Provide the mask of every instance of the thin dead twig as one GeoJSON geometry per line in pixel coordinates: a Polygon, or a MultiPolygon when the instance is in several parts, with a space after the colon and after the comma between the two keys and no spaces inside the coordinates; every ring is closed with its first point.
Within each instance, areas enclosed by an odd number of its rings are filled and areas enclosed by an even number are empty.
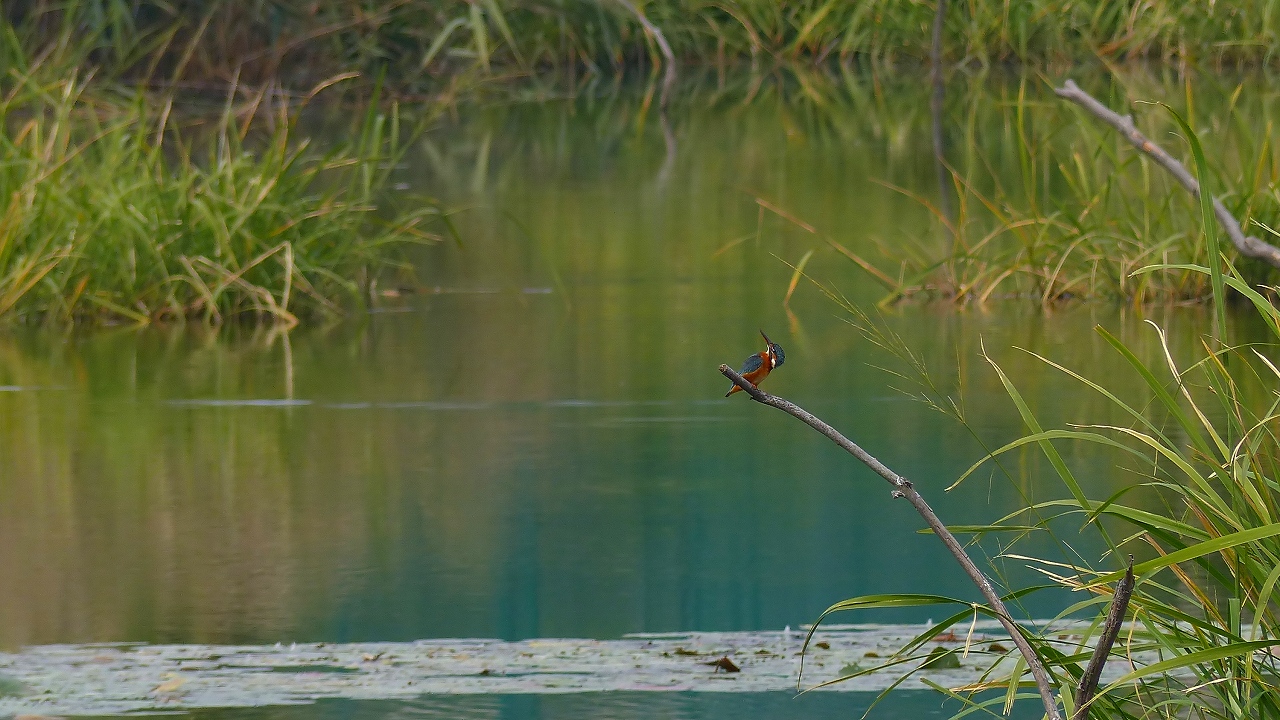
{"type": "Polygon", "coordinates": [[[1076,698],[1076,709],[1071,720],[1087,720],[1090,706],[1097,688],[1103,667],[1118,636],[1135,584],[1133,569],[1133,558],[1130,554],[1126,574],[1117,585],[1103,629],[1092,656],[1079,685],[1076,698]]]}
{"type": "Polygon", "coordinates": [[[834,442],[879,475],[893,486],[892,497],[907,499],[951,553],[980,591],[1022,655],[1037,685],[1049,720],[1063,720],[1054,695],[1053,687],[1044,665],[1023,634],[1021,627],[1015,622],[989,581],[909,480],[896,473],[824,421],[789,401],[762,391],[728,366],[721,364],[718,370],[758,402],[781,410],[804,422],[834,442]]]}
{"type": "MultiPolygon", "coordinates": [[[[1170,173],[1185,188],[1195,197],[1199,199],[1200,187],[1196,179],[1183,164],[1136,129],[1132,116],[1121,116],[1081,89],[1071,80],[1067,80],[1063,87],[1054,89],[1055,94],[1077,104],[1099,119],[1112,126],[1136,148],[1153,159],[1170,173]]],[[[1241,225],[1218,198],[1212,199],[1215,216],[1240,254],[1247,257],[1259,259],[1276,268],[1280,268],[1280,249],[1256,237],[1245,235],[1241,225]]]]}

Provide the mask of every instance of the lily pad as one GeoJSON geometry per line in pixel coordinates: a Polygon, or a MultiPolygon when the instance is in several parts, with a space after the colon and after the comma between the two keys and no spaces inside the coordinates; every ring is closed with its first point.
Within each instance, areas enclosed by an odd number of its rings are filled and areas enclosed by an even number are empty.
{"type": "Polygon", "coordinates": [[[920,668],[927,670],[956,669],[962,667],[959,658],[955,650],[948,650],[941,647],[936,647],[930,653],[920,668]]]}
{"type": "MultiPolygon", "coordinates": [[[[66,716],[185,711],[201,708],[289,705],[338,698],[394,700],[432,694],[522,694],[625,691],[698,692],[770,692],[795,690],[803,638],[785,630],[754,632],[703,632],[629,636],[611,640],[550,638],[509,641],[481,638],[427,639],[405,643],[297,644],[265,646],[147,645],[125,647],[93,645],[27,646],[16,652],[0,652],[0,718],[30,713],[66,716]]],[[[804,664],[803,688],[869,669],[861,658],[888,655],[886,648],[900,647],[920,635],[921,625],[826,626],[815,640],[831,646],[804,664]]],[[[976,682],[989,667],[990,655],[982,652],[960,670],[959,653],[937,647],[924,668],[947,672],[950,683],[976,682]]],[[[866,672],[825,689],[857,692],[880,691],[897,683],[897,671],[866,672]]],[[[996,622],[980,621],[976,627],[992,641],[1008,643],[996,622]]],[[[1104,671],[1103,683],[1124,673],[1119,663],[1104,671]]],[[[1054,631],[1080,632],[1067,622],[1059,622],[1054,631]]],[[[1139,664],[1156,661],[1150,654],[1138,658],[1139,664]]]]}
{"type": "Polygon", "coordinates": [[[25,684],[15,679],[0,674],[0,698],[9,697],[21,697],[29,694],[30,690],[25,684]]]}
{"type": "Polygon", "coordinates": [[[270,672],[287,673],[332,673],[345,674],[360,673],[358,669],[337,665],[313,664],[301,664],[299,665],[277,665],[270,668],[270,672]]]}

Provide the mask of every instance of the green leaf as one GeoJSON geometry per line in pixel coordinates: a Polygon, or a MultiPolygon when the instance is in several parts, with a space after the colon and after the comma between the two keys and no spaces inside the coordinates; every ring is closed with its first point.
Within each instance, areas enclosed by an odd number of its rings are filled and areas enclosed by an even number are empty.
{"type": "Polygon", "coordinates": [[[1015,440],[992,452],[977,461],[946,489],[947,493],[955,488],[987,461],[1009,451],[1033,442],[1037,443],[1053,439],[1066,439],[1088,441],[1110,446],[1135,455],[1150,464],[1150,458],[1141,452],[1105,436],[1095,433],[1079,431],[1051,430],[1031,434],[1015,440]]]}
{"type": "MultiPolygon", "coordinates": [[[[1215,454],[1204,439],[1198,426],[1189,419],[1178,401],[1146,365],[1126,346],[1122,342],[1099,324],[1094,329],[1124,357],[1139,374],[1148,386],[1187,434],[1194,446],[1207,458],[1214,458],[1215,454]]],[[[1180,382],[1179,378],[1174,379],[1180,382]]]]}
{"type": "MultiPolygon", "coordinates": [[[[962,703],[966,709],[952,716],[952,720],[957,720],[976,712],[983,712],[993,717],[1004,719],[1006,715],[994,712],[988,708],[998,705],[1003,706],[1007,699],[1003,696],[988,699],[980,703],[976,703],[969,697],[961,695],[927,678],[921,678],[921,682],[938,692],[952,699],[962,703]]],[[[1016,699],[1023,700],[1040,699],[1039,693],[1020,693],[1016,695],[1016,699]]]]}
{"type": "Polygon", "coordinates": [[[512,52],[519,66],[523,67],[525,63],[513,34],[496,0],[483,0],[488,11],[489,16],[498,27],[500,32],[506,41],[512,52]]]}
{"type": "Polygon", "coordinates": [[[433,39],[426,52],[419,66],[420,69],[426,69],[442,48],[454,31],[468,22],[467,18],[459,17],[453,19],[440,30],[433,39]]]}
{"type": "Polygon", "coordinates": [[[1203,150],[1195,132],[1183,117],[1167,104],[1158,103],[1171,114],[1187,136],[1192,152],[1199,189],[1202,231],[1206,239],[1217,326],[1216,339],[1223,343],[1227,331],[1225,313],[1225,292],[1222,268],[1222,256],[1213,207],[1213,198],[1211,190],[1208,185],[1209,175],[1208,167],[1203,150]]]}
{"type": "Polygon", "coordinates": [[[1034,435],[1041,438],[1037,442],[1051,464],[1078,503],[1087,510],[1092,510],[1092,505],[1059,453],[1050,441],[1044,438],[1045,432],[1019,392],[1003,371],[984,351],[984,357],[996,372],[1007,393],[1015,404],[1024,422],[1034,435]]]}
{"type": "Polygon", "coordinates": [[[479,3],[474,2],[470,4],[470,22],[476,51],[482,67],[487,74],[490,70],[489,49],[487,27],[483,12],[479,3]]]}
{"type": "Polygon", "coordinates": [[[1198,651],[1182,655],[1131,671],[1110,684],[1098,694],[1101,695],[1129,682],[1153,675],[1164,673],[1181,668],[1228,658],[1251,654],[1256,651],[1280,645],[1280,640],[1269,640],[1246,642],[1239,642],[1198,651]]]}
{"type": "MultiPolygon", "coordinates": [[[[1134,575],[1144,575],[1175,564],[1199,558],[1229,548],[1263,539],[1280,535],[1280,523],[1275,523],[1221,536],[1168,554],[1164,556],[1140,563],[1134,566],[1134,575]]],[[[1093,582],[1088,587],[1114,582],[1124,575],[1124,571],[1117,571],[1099,577],[1093,582]]]]}
{"type": "MultiPolygon", "coordinates": [[[[955,534],[981,534],[999,532],[1030,532],[1046,529],[1040,526],[1018,525],[1000,525],[947,525],[947,530],[955,534]]],[[[923,528],[916,531],[918,534],[929,535],[935,534],[932,528],[923,528]]]]}

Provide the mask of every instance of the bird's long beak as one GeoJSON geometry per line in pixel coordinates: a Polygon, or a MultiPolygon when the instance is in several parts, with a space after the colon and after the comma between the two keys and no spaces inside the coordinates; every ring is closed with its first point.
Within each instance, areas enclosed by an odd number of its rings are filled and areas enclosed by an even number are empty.
{"type": "Polygon", "coordinates": [[[764,330],[760,330],[760,333],[763,338],[766,342],[767,347],[773,345],[767,336],[763,331],[764,330]]]}

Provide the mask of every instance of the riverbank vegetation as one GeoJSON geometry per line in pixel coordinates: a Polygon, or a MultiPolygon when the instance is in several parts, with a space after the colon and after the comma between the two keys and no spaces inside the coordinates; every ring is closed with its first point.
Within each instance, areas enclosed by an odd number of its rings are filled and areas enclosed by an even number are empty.
{"type": "MultiPolygon", "coordinates": [[[[1078,383],[1080,392],[1097,398],[1096,415],[1060,428],[1044,427],[1013,378],[982,352],[1026,428],[1026,435],[993,450],[952,483],[953,488],[986,473],[1019,484],[1030,455],[1042,455],[1042,466],[1060,483],[1061,499],[1028,498],[1026,507],[985,524],[953,528],[990,553],[992,570],[1009,605],[1019,607],[1033,594],[1054,588],[1075,590],[1079,597],[1048,624],[1027,621],[1028,638],[1045,664],[1068,718],[1179,717],[1214,718],[1273,717],[1280,713],[1280,690],[1275,686],[1280,629],[1275,600],[1280,552],[1277,409],[1274,387],[1280,373],[1265,346],[1280,340],[1280,312],[1245,283],[1231,281],[1254,305],[1232,332],[1215,327],[1199,349],[1171,348],[1158,324],[1150,323],[1164,351],[1153,358],[1140,357],[1130,344],[1099,327],[1098,332],[1131,369],[1132,376],[1099,377],[1088,368],[1067,367],[1044,355],[1035,358],[1078,383]],[[1101,691],[1085,713],[1075,714],[1072,702],[1129,556],[1135,558],[1136,583],[1101,691]],[[1105,496],[1095,496],[1087,470],[1072,459],[1098,453],[1133,474],[1133,482],[1105,496]],[[1042,580],[1028,584],[1005,574],[1012,568],[1031,567],[1042,580]],[[1068,624],[1082,616],[1093,621],[1085,630],[1068,624]],[[1237,333],[1250,326],[1249,341],[1237,333]]],[[[935,375],[893,331],[846,305],[868,339],[896,359],[894,378],[903,388],[980,434],[982,419],[966,417],[960,390],[935,375]]],[[[963,635],[970,621],[991,608],[933,595],[883,595],[850,599],[834,605],[828,613],[880,607],[956,605],[956,613],[936,623],[896,653],[855,674],[931,659],[931,639],[963,635]]],[[[1000,658],[984,681],[952,690],[929,684],[972,709],[999,713],[1014,701],[1039,697],[1025,691],[1026,667],[1008,647],[975,647],[971,651],[1000,658]]]]}
{"type": "MultiPolygon", "coordinates": [[[[1027,637],[1051,677],[1049,683],[1065,716],[1073,719],[1170,717],[1233,718],[1280,716],[1280,690],[1273,681],[1280,672],[1280,620],[1274,599],[1280,576],[1280,529],[1279,404],[1274,388],[1280,376],[1273,350],[1280,337],[1280,312],[1266,295],[1275,289],[1249,282],[1214,245],[1217,222],[1206,198],[1181,216],[1194,243],[1151,254],[1147,267],[1129,277],[1149,274],[1194,279],[1214,309],[1199,348],[1171,348],[1159,324],[1147,320],[1163,352],[1147,359],[1101,326],[1097,331],[1130,368],[1131,377],[1098,377],[1088,368],[1070,368],[1045,355],[1033,357],[1079,384],[1080,392],[1097,398],[1094,415],[1057,428],[1045,427],[1010,375],[980,349],[1024,425],[1027,433],[980,458],[949,487],[954,490],[980,472],[1022,483],[1028,454],[1040,454],[1066,495],[1058,499],[1027,497],[1025,507],[986,524],[953,528],[970,536],[976,552],[983,537],[1007,603],[1021,605],[1032,593],[1064,587],[1082,595],[1047,624],[1027,621],[1027,637]],[[1135,481],[1105,496],[1095,496],[1085,469],[1073,467],[1071,446],[1089,445],[1132,474],[1135,481]],[[1094,655],[1105,627],[1119,631],[1111,660],[1123,668],[1104,678],[1096,696],[1084,690],[1107,654],[1094,655]],[[1032,568],[1044,581],[1030,585],[1005,573],[1012,566],[1032,568]],[[1083,632],[1054,625],[1082,615],[1092,621],[1083,632]],[[1199,253],[1203,262],[1167,262],[1170,253],[1199,253]],[[1228,292],[1244,302],[1228,323],[1228,292]],[[1120,590],[1127,558],[1137,582],[1120,590]],[[1114,623],[1107,615],[1112,602],[1122,602],[1114,623]]],[[[982,421],[966,416],[962,389],[932,376],[926,364],[894,332],[833,292],[827,294],[851,314],[866,338],[897,360],[892,374],[908,393],[966,426],[978,438],[982,421]]],[[[823,614],[880,607],[955,605],[957,610],[877,665],[854,673],[938,660],[929,642],[945,634],[951,637],[978,614],[994,614],[993,607],[935,595],[880,595],[843,600],[823,614]]],[[[924,682],[966,706],[963,714],[979,711],[1007,714],[1014,701],[1039,697],[1023,690],[1028,668],[1017,652],[993,646],[977,652],[995,655],[996,663],[982,681],[957,689],[924,682]]],[[[1211,177],[1196,133],[1181,125],[1200,183],[1211,177]]],[[[1095,198],[1092,211],[1110,207],[1095,198]]]]}
{"type": "MultiPolygon", "coordinates": [[[[660,29],[680,63],[705,65],[787,61],[815,64],[864,60],[884,64],[929,58],[936,2],[883,0],[806,0],[784,3],[767,0],[655,0],[633,3],[629,0],[419,0],[358,4],[327,0],[279,0],[270,3],[133,0],[13,0],[3,10],[14,40],[62,65],[94,64],[113,77],[139,82],[227,83],[233,76],[251,84],[270,81],[304,85],[341,72],[385,72],[407,91],[435,87],[464,72],[503,77],[553,71],[614,75],[658,61],[662,52],[640,17],[660,29]]],[[[1005,62],[1040,63],[1098,57],[1111,61],[1144,58],[1203,63],[1271,62],[1280,56],[1280,16],[1268,2],[1218,3],[1208,0],[1174,3],[1043,0],[977,0],[949,5],[943,30],[946,61],[970,66],[1005,62]]]]}
{"type": "MultiPolygon", "coordinates": [[[[1055,95],[1049,81],[1025,79],[984,104],[969,104],[960,123],[946,122],[962,129],[943,165],[950,208],[930,202],[942,238],[917,238],[882,249],[883,265],[894,266],[887,301],[911,297],[965,302],[1017,298],[1046,303],[1083,299],[1140,303],[1203,302],[1211,295],[1210,277],[1173,265],[1209,265],[1208,246],[1199,228],[1200,204],[1165,169],[1095,117],[1055,95]],[[1143,271],[1160,264],[1164,270],[1143,271]]],[[[1140,74],[1115,73],[1108,81],[1094,81],[1090,87],[1111,108],[1134,117],[1137,129],[1189,166],[1190,150],[1177,118],[1184,113],[1205,139],[1209,189],[1251,234],[1273,244],[1280,242],[1280,198],[1276,127],[1268,118],[1276,96],[1262,87],[1237,83],[1215,88],[1186,76],[1180,97],[1170,97],[1170,87],[1157,88],[1140,74]],[[1167,99],[1175,109],[1160,107],[1167,99]]],[[[1222,238],[1229,255],[1247,280],[1262,283],[1275,272],[1263,262],[1240,257],[1222,238]]]]}
{"type": "MultiPolygon", "coordinates": [[[[578,92],[581,78],[614,78],[657,71],[665,41],[686,72],[743,68],[753,79],[744,99],[754,97],[768,68],[809,68],[777,77],[816,107],[824,95],[804,77],[847,74],[852,64],[890,73],[897,63],[919,64],[927,59],[937,3],[839,0],[786,3],[740,0],[728,3],[503,0],[406,0],[365,6],[329,1],[163,3],[146,0],[16,0],[0,10],[0,61],[10,72],[0,80],[7,160],[0,170],[6,238],[0,258],[0,315],[146,321],[168,317],[219,318],[247,313],[286,319],[357,303],[402,248],[450,230],[447,222],[425,229],[442,212],[428,201],[405,213],[387,207],[389,171],[411,133],[390,98],[428,100],[418,116],[484,88],[550,82],[551,92],[578,92]],[[347,143],[318,149],[298,132],[298,111],[336,77],[365,105],[347,143]]],[[[1076,297],[1190,300],[1203,296],[1205,286],[1193,275],[1131,275],[1150,259],[1200,261],[1194,240],[1178,230],[1186,207],[1176,201],[1160,213],[1145,210],[1166,188],[1137,160],[1108,148],[1104,130],[1086,127],[1073,140],[1061,138],[1062,115],[1045,114],[1026,86],[999,102],[1002,126],[995,137],[982,137],[990,125],[964,123],[966,162],[953,163],[959,214],[948,221],[954,255],[941,257],[935,248],[904,246],[884,277],[898,277],[894,294],[983,299],[1003,295],[1061,299],[1076,297]],[[988,176],[972,148],[996,146],[1014,153],[1021,181],[1011,188],[988,176]]],[[[971,68],[1010,61],[1041,66],[1086,57],[1111,61],[1146,58],[1204,63],[1270,63],[1276,56],[1280,23],[1266,5],[1023,2],[979,1],[951,6],[945,16],[943,56],[949,67],[971,68]]],[[[1270,157],[1270,134],[1254,129],[1255,138],[1222,169],[1222,185],[1264,217],[1274,203],[1256,157],[1270,157]]]]}
{"type": "Polygon", "coordinates": [[[442,213],[428,200],[400,209],[388,203],[389,177],[412,130],[395,105],[384,111],[376,100],[349,125],[350,139],[317,148],[297,131],[299,113],[329,82],[293,102],[273,102],[262,90],[243,101],[233,85],[224,102],[196,115],[175,108],[175,95],[105,94],[88,75],[54,79],[36,67],[28,74],[13,68],[0,82],[0,199],[0,316],[29,320],[103,320],[145,323],[161,319],[201,318],[212,321],[246,315],[293,325],[303,315],[333,314],[361,304],[379,273],[397,264],[404,246],[439,239],[430,226],[442,213]]]}

